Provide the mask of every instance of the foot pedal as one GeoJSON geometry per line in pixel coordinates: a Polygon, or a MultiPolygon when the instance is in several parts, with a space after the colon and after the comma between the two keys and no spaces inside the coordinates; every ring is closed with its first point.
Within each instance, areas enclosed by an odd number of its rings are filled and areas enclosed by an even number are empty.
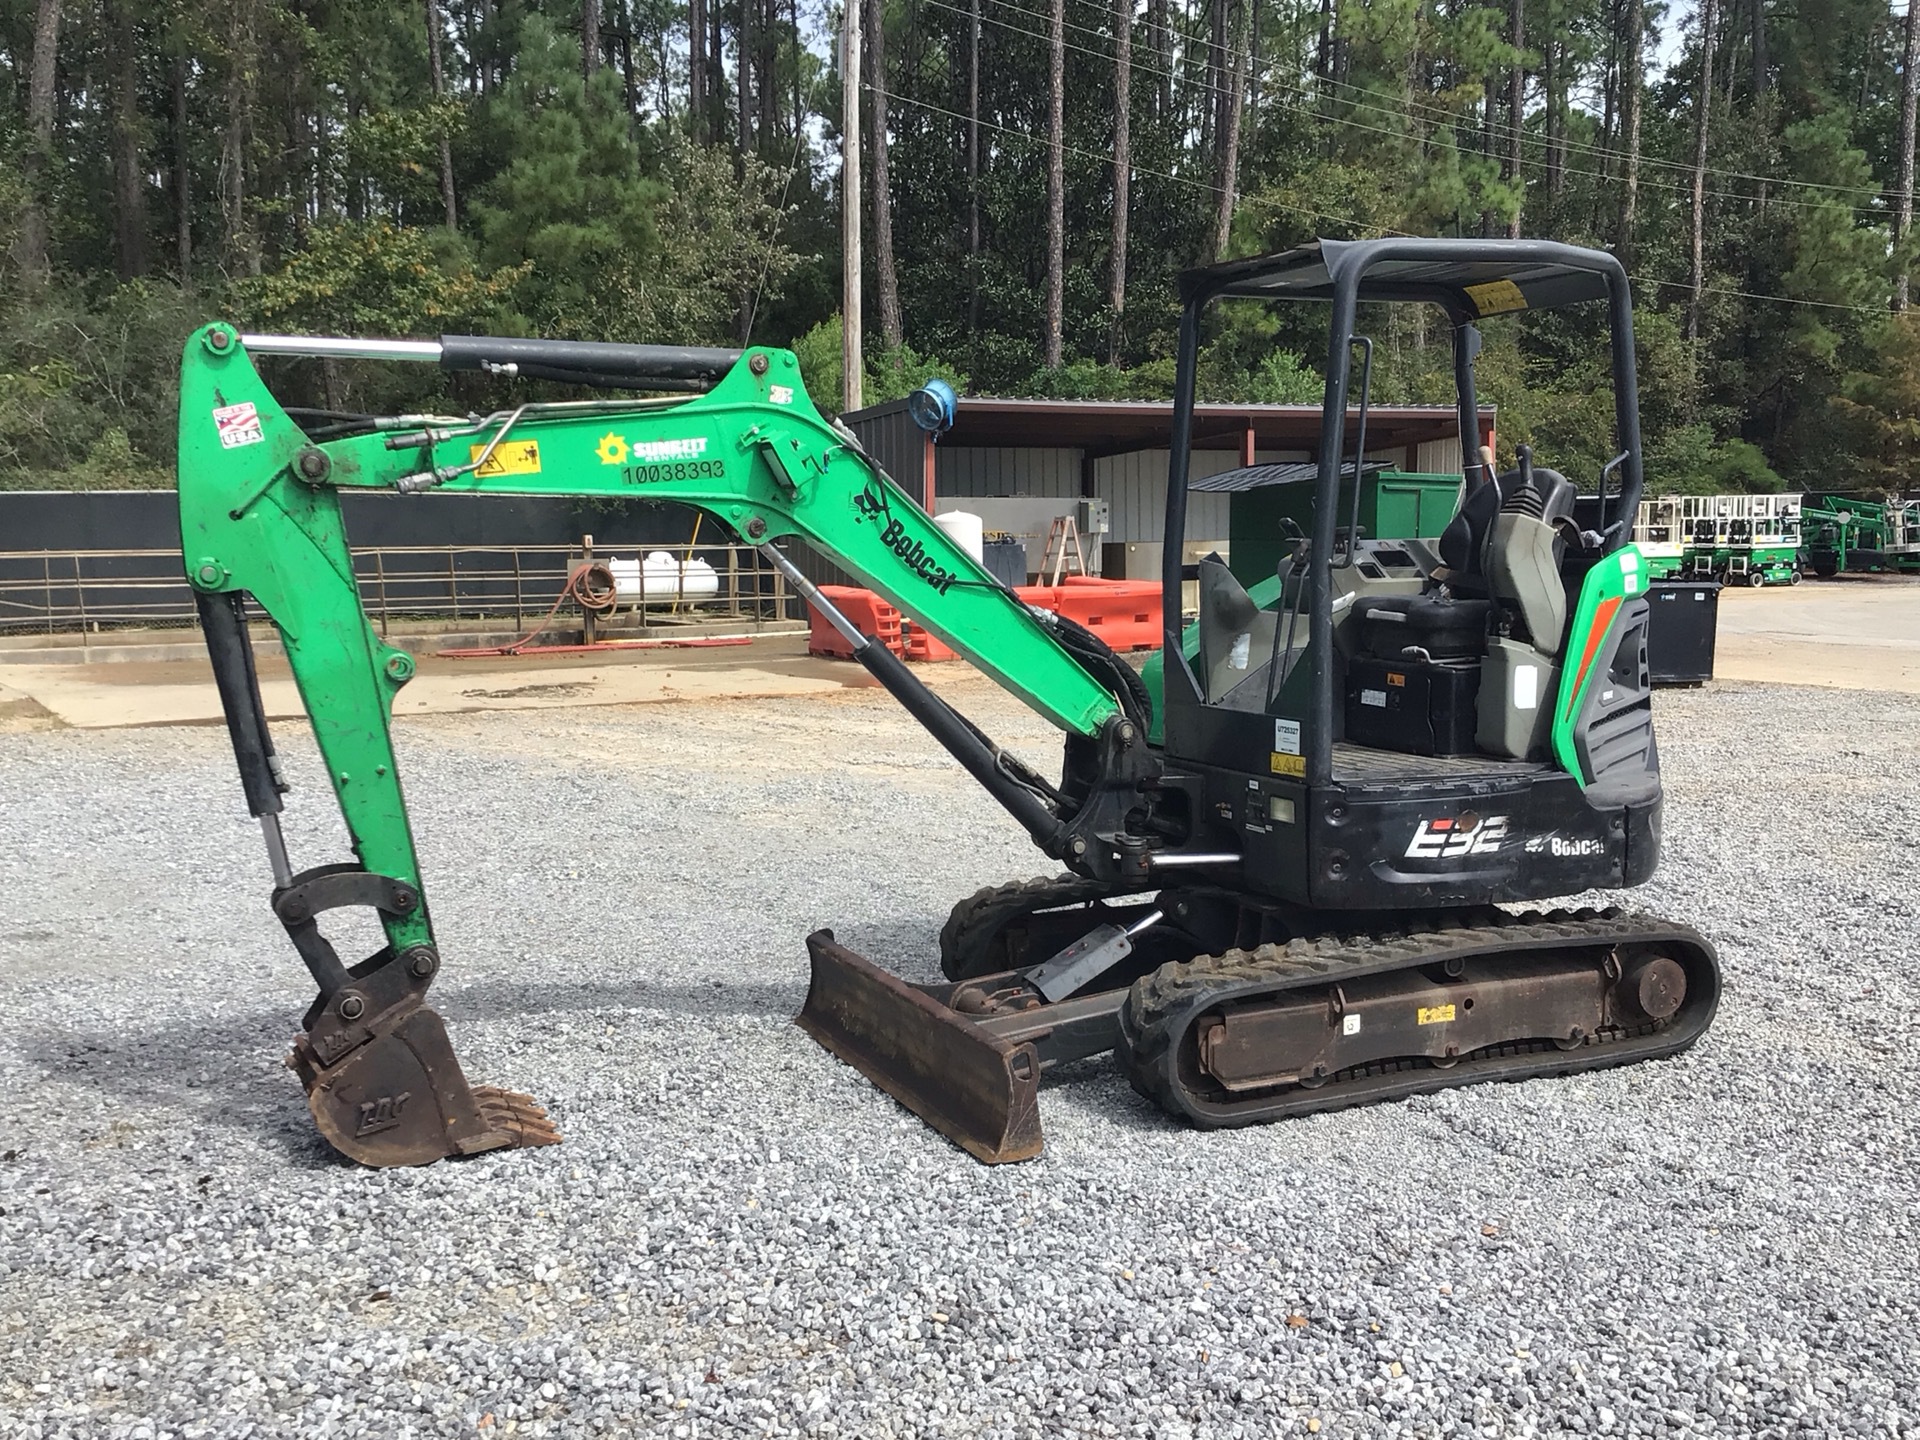
{"type": "Polygon", "coordinates": [[[1015,1162],[1039,1155],[1043,1147],[1038,1104],[1039,1056],[1032,1043],[1013,1044],[988,1032],[918,989],[836,942],[829,929],[808,936],[812,975],[808,998],[795,1022],[826,1049],[851,1065],[942,1134],[985,1163],[1015,1162]]]}
{"type": "Polygon", "coordinates": [[[302,1079],[321,1136],[348,1158],[372,1167],[423,1165],[444,1158],[496,1149],[558,1144],[562,1138],[544,1110],[529,1097],[493,1087],[468,1087],[438,1014],[417,1003],[397,1005],[366,1023],[367,1038],[325,1065],[311,1035],[299,1036],[289,1063],[302,1079]]]}

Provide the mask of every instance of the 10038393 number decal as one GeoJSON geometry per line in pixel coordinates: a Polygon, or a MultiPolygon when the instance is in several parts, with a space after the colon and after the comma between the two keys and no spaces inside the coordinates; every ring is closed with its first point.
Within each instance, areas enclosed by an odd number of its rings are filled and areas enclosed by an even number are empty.
{"type": "Polygon", "coordinates": [[[702,479],[724,480],[726,474],[724,460],[705,460],[667,462],[627,466],[622,469],[622,480],[624,484],[635,485],[702,479]]]}

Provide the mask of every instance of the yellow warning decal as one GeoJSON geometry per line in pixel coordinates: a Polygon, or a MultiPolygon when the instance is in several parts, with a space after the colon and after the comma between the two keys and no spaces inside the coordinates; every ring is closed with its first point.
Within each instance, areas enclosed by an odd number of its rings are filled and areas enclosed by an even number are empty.
{"type": "Polygon", "coordinates": [[[1296,777],[1303,777],[1305,772],[1305,759],[1301,755],[1272,752],[1270,758],[1271,773],[1296,777]]]}
{"type": "Polygon", "coordinates": [[[1474,302],[1478,315],[1485,316],[1526,309],[1528,305],[1525,295],[1516,283],[1508,278],[1464,287],[1466,295],[1474,302]]]}
{"type": "MultiPolygon", "coordinates": [[[[475,472],[481,479],[515,475],[540,474],[542,468],[537,440],[503,442],[495,448],[491,456],[475,472]]],[[[486,451],[485,443],[470,446],[470,460],[477,462],[486,451]]]]}
{"type": "Polygon", "coordinates": [[[1455,1004],[1449,1003],[1441,1006],[1419,1008],[1417,1012],[1418,1025],[1427,1025],[1451,1022],[1457,1017],[1455,1004]]]}

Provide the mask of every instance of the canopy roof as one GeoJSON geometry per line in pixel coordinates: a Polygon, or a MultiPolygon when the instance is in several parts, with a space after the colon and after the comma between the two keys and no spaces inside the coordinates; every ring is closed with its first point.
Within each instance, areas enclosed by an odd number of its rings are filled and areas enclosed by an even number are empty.
{"type": "Polygon", "coordinates": [[[1611,283],[1626,284],[1618,259],[1605,252],[1550,241],[1394,239],[1364,241],[1320,241],[1291,251],[1223,263],[1187,272],[1180,278],[1183,299],[1234,297],[1331,300],[1340,279],[1357,274],[1357,297],[1363,301],[1422,301],[1439,304],[1464,320],[1531,309],[1547,309],[1607,298],[1611,283]]]}

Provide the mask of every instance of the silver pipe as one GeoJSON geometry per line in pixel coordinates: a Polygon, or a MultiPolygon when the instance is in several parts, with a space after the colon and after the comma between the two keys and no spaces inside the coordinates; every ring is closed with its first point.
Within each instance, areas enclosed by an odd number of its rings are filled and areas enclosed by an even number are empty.
{"type": "Polygon", "coordinates": [[[287,888],[292,883],[292,871],[279,819],[276,814],[263,814],[259,818],[268,854],[276,888],[281,889],[287,888]]]}
{"type": "Polygon", "coordinates": [[[1242,856],[1232,853],[1216,853],[1212,854],[1185,854],[1155,855],[1151,857],[1151,864],[1156,868],[1166,868],[1233,865],[1241,863],[1242,856]]]}
{"type": "Polygon", "coordinates": [[[814,606],[855,649],[871,644],[872,638],[866,635],[822,595],[817,586],[807,579],[789,559],[772,544],[757,546],[757,552],[778,570],[810,604],[814,606]]]}
{"type": "Polygon", "coordinates": [[[444,349],[438,341],[347,339],[331,337],[242,334],[239,339],[246,349],[255,353],[345,359],[390,360],[439,363],[444,349]]]}
{"type": "Polygon", "coordinates": [[[1136,936],[1152,926],[1160,922],[1164,917],[1164,912],[1157,909],[1136,923],[1126,928],[1125,933],[1129,938],[1136,936]]]}

